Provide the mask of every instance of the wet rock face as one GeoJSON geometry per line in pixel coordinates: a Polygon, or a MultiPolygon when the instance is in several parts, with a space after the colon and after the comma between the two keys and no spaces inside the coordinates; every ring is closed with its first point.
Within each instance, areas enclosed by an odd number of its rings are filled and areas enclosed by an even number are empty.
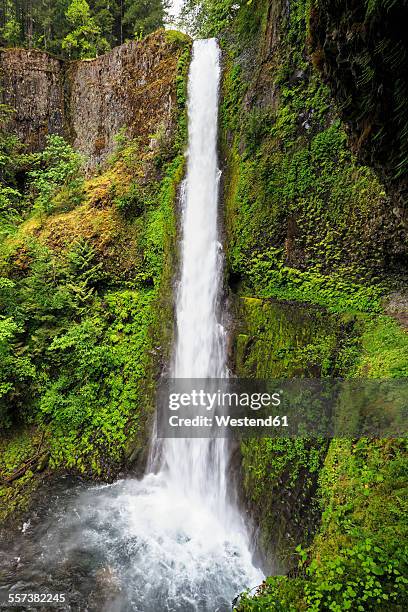
{"type": "Polygon", "coordinates": [[[131,41],[92,61],[65,62],[38,51],[8,49],[0,51],[0,83],[2,100],[16,110],[9,127],[28,145],[29,150],[37,150],[43,146],[47,134],[63,134],[86,157],[88,168],[93,168],[112,152],[118,132],[125,126],[127,137],[139,137],[144,141],[159,130],[166,132],[172,128],[173,110],[176,100],[175,86],[178,54],[173,45],[166,41],[165,33],[158,32],[141,41],[131,41]]]}
{"type": "Polygon", "coordinates": [[[37,150],[43,146],[47,134],[62,134],[64,130],[64,114],[63,76],[64,72],[63,62],[43,52],[34,50],[16,49],[0,50],[0,100],[15,109],[15,114],[10,122],[10,127],[31,151],[37,150]]]}
{"type": "Polygon", "coordinates": [[[406,208],[408,196],[408,141],[406,136],[408,127],[408,52],[406,40],[406,25],[408,17],[408,5],[404,2],[385,2],[375,1],[368,3],[358,0],[334,2],[319,0],[313,5],[310,22],[310,40],[313,61],[319,69],[338,103],[342,118],[348,127],[353,148],[363,162],[374,167],[383,179],[399,205],[406,208]]]}
{"type": "Polygon", "coordinates": [[[131,42],[115,49],[96,60],[85,62],[78,62],[68,67],[66,83],[69,90],[69,125],[74,146],[90,159],[90,164],[94,165],[103,160],[113,149],[115,135],[126,125],[126,134],[131,137],[139,136],[144,140],[161,129],[165,131],[170,130],[175,102],[175,80],[176,62],[169,46],[161,36],[147,38],[146,42],[131,42]]]}

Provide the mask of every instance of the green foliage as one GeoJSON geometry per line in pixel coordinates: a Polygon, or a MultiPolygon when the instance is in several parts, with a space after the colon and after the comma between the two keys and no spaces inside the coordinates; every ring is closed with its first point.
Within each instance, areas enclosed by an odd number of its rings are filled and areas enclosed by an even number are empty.
{"type": "Polygon", "coordinates": [[[260,18],[263,7],[260,0],[185,0],[180,16],[180,20],[182,27],[194,36],[205,37],[218,36],[224,32],[233,21],[243,40],[248,41],[256,32],[259,27],[260,18]]]}
{"type": "Polygon", "coordinates": [[[124,217],[128,217],[139,216],[143,212],[145,204],[144,198],[138,183],[132,183],[128,190],[127,190],[125,194],[115,199],[114,203],[118,210],[124,217]]]}
{"type": "Polygon", "coordinates": [[[408,335],[404,329],[394,320],[387,316],[381,316],[379,317],[374,317],[366,324],[361,339],[362,349],[359,363],[357,365],[356,375],[372,378],[395,378],[408,377],[408,335]]]}
{"type": "Polygon", "coordinates": [[[66,333],[56,336],[48,349],[54,367],[39,403],[39,409],[54,431],[52,450],[52,464],[57,465],[61,462],[68,466],[85,467],[84,457],[92,453],[93,469],[101,473],[103,461],[122,460],[126,429],[130,416],[134,413],[133,428],[141,408],[140,380],[146,376],[146,351],[149,345],[148,330],[152,315],[151,303],[154,296],[153,292],[120,291],[104,295],[104,304],[99,314],[70,326],[66,333]],[[79,430],[81,434],[81,441],[76,437],[79,430]]]}
{"type": "Polygon", "coordinates": [[[72,207],[80,203],[83,197],[83,175],[81,174],[82,158],[62,137],[55,135],[49,135],[46,141],[46,147],[42,152],[35,155],[35,169],[31,170],[28,175],[34,200],[34,211],[42,213],[49,213],[62,204],[56,200],[57,194],[62,195],[64,209],[72,207]]]}
{"type": "Polygon", "coordinates": [[[11,181],[14,179],[15,161],[15,157],[17,156],[20,146],[17,137],[9,133],[7,129],[8,120],[11,119],[14,112],[12,108],[5,104],[0,104],[0,181],[11,181]]]}
{"type": "Polygon", "coordinates": [[[126,41],[149,33],[163,26],[167,4],[167,0],[111,0],[107,3],[102,0],[43,0],[39,3],[26,0],[3,0],[0,16],[0,46],[40,48],[57,54],[74,58],[87,58],[92,57],[126,41]]]}
{"type": "Polygon", "coordinates": [[[395,609],[403,609],[407,603],[406,594],[407,549],[405,544],[407,528],[403,509],[407,501],[407,489],[404,475],[406,470],[406,442],[395,440],[362,440],[356,441],[339,440],[333,441],[320,478],[320,487],[323,510],[322,528],[312,548],[306,569],[308,580],[305,589],[305,599],[312,610],[372,609],[377,610],[398,605],[395,609]]]}
{"type": "MultiPolygon", "coordinates": [[[[406,441],[390,440],[361,440],[357,441],[343,440],[332,441],[324,466],[320,471],[320,501],[322,509],[322,524],[312,545],[308,550],[298,546],[296,550],[299,560],[298,578],[271,577],[259,588],[254,598],[243,595],[237,608],[242,612],[257,610],[281,611],[286,610],[311,610],[315,612],[351,610],[379,610],[383,609],[404,610],[407,604],[407,577],[408,552],[406,544],[407,526],[405,512],[408,495],[406,484],[406,441]]],[[[268,466],[275,462],[270,456],[268,466]]],[[[263,496],[265,490],[260,490],[259,495],[263,496]]],[[[265,509],[265,499],[261,505],[265,509]]]]}
{"type": "MultiPolygon", "coordinates": [[[[3,429],[7,427],[11,439],[18,427],[44,430],[50,468],[68,467],[90,476],[111,478],[121,469],[135,447],[143,447],[153,405],[153,382],[159,372],[170,341],[171,291],[175,253],[175,226],[174,203],[184,169],[184,146],[186,135],[185,96],[190,47],[185,36],[176,36],[171,42],[179,58],[177,73],[177,104],[173,109],[176,131],[158,130],[151,145],[129,139],[123,131],[117,137],[117,150],[102,173],[84,183],[82,160],[61,137],[51,136],[41,154],[22,155],[19,146],[5,133],[0,133],[5,182],[0,193],[0,201],[8,215],[9,232],[2,241],[0,295],[1,319],[0,417],[3,429]],[[19,170],[18,184],[15,180],[14,167],[19,170]]],[[[15,490],[16,500],[0,486],[11,511],[16,503],[22,503],[19,480],[15,490]]],[[[30,490],[31,475],[21,479],[21,487],[30,490]]],[[[7,473],[20,466],[16,465],[0,466],[7,473]]],[[[8,457],[8,442],[4,441],[5,453],[8,457]]]]}
{"type": "Polygon", "coordinates": [[[233,0],[186,0],[182,8],[181,19],[183,26],[193,35],[198,35],[206,37],[217,34],[227,26],[236,14],[237,11],[244,2],[237,2],[233,0]]]}
{"type": "Polygon", "coordinates": [[[146,35],[162,26],[164,22],[165,10],[168,5],[167,0],[125,0],[124,5],[125,9],[123,19],[123,26],[129,34],[130,39],[134,37],[139,38],[146,35]]]}
{"type": "MultiPolygon", "coordinates": [[[[31,361],[30,357],[24,354],[24,350],[18,343],[17,339],[18,335],[21,330],[12,317],[0,317],[0,431],[8,428],[11,424],[10,403],[14,403],[21,404],[22,387],[30,381],[35,377],[35,369],[31,361]]],[[[5,283],[7,279],[0,279],[0,287],[5,283]]]]}
{"type": "MultiPolygon", "coordinates": [[[[235,277],[241,279],[240,288],[244,293],[310,302],[326,306],[334,310],[380,311],[380,297],[389,289],[385,270],[390,264],[389,252],[395,232],[391,222],[383,223],[391,204],[378,180],[369,168],[359,165],[347,146],[347,138],[343,126],[333,115],[328,91],[308,62],[305,50],[307,3],[299,1],[292,4],[290,13],[284,17],[282,24],[282,41],[276,50],[270,72],[273,83],[263,84],[264,88],[278,88],[275,98],[280,103],[255,105],[248,110],[247,98],[255,95],[250,89],[251,75],[247,73],[247,58],[243,63],[239,16],[244,19],[245,11],[240,9],[227,37],[229,54],[224,78],[221,111],[225,154],[228,160],[226,204],[227,252],[228,265],[235,277]]],[[[259,19],[263,24],[262,9],[266,11],[266,3],[256,3],[259,19]]]]}
{"type": "Polygon", "coordinates": [[[101,31],[95,22],[91,15],[90,8],[86,0],[72,0],[67,8],[66,15],[67,20],[70,26],[70,30],[62,42],[61,49],[67,53],[69,58],[91,58],[96,56],[99,52],[103,52],[109,50],[109,45],[106,39],[101,36],[101,31]]]}
{"type": "Polygon", "coordinates": [[[371,538],[355,544],[350,548],[344,548],[339,555],[327,561],[323,567],[315,561],[311,563],[307,571],[312,579],[312,583],[306,583],[305,590],[305,600],[308,605],[308,610],[316,612],[323,609],[338,612],[345,610],[378,610],[383,609],[384,605],[392,605],[394,601],[402,604],[407,589],[408,579],[401,573],[407,561],[407,551],[402,550],[390,557],[387,551],[373,544],[371,538]]]}
{"type": "Polygon", "coordinates": [[[267,577],[263,584],[255,590],[243,593],[240,597],[235,609],[239,612],[297,612],[306,608],[302,605],[301,599],[303,588],[303,582],[301,578],[296,578],[289,580],[285,577],[280,576],[276,577],[267,577]]]}
{"type": "Polygon", "coordinates": [[[24,203],[16,178],[17,173],[20,169],[22,157],[21,152],[21,146],[17,137],[9,133],[7,129],[7,125],[9,118],[13,115],[13,110],[8,106],[4,104],[0,104],[0,238],[12,233],[20,218],[24,203]]]}
{"type": "MultiPolygon", "coordinates": [[[[24,275],[13,281],[5,278],[1,286],[2,310],[7,318],[4,336],[2,383],[5,406],[2,415],[9,426],[18,418],[44,423],[52,433],[51,466],[64,465],[106,476],[114,464],[122,462],[131,420],[133,435],[137,435],[140,414],[150,410],[150,404],[144,405],[146,394],[142,389],[151,373],[149,352],[151,348],[151,328],[165,268],[165,249],[169,249],[168,238],[174,223],[173,204],[184,161],[180,154],[167,168],[159,189],[146,185],[140,193],[150,194],[149,206],[142,211],[140,218],[124,220],[126,231],[138,232],[138,248],[144,253],[129,290],[118,286],[118,280],[108,272],[94,244],[78,236],[60,252],[54,252],[33,237],[24,243],[29,265],[24,275]],[[17,332],[23,341],[21,350],[26,360],[11,357],[17,332]],[[20,404],[16,403],[17,383],[21,386],[25,397],[30,397],[22,413],[20,404]],[[13,393],[13,402],[7,402],[6,393],[13,393]],[[13,313],[16,318],[16,325],[10,320],[13,313]],[[36,364],[35,378],[31,364],[36,364]],[[131,225],[140,222],[138,229],[131,225]]],[[[51,176],[53,186],[68,181],[68,191],[77,187],[69,184],[70,170],[70,155],[67,163],[53,164],[55,148],[50,147],[43,154],[50,165],[35,174],[36,188],[41,191],[44,172],[51,176]]],[[[135,183],[130,183],[127,198],[133,197],[135,183]]]]}
{"type": "Polygon", "coordinates": [[[246,477],[254,482],[251,488],[252,501],[258,504],[262,502],[265,489],[278,485],[281,475],[288,471],[288,479],[287,484],[289,488],[294,485],[303,469],[309,476],[320,470],[322,457],[325,452],[324,444],[313,444],[307,439],[289,439],[279,438],[275,439],[265,438],[258,440],[252,439],[242,444],[243,462],[246,477]]]}
{"type": "MultiPolygon", "coordinates": [[[[35,455],[41,443],[43,432],[33,433],[33,429],[17,428],[14,432],[8,431],[6,435],[0,436],[0,473],[3,475],[11,475],[17,466],[21,466],[35,455]]],[[[0,486],[0,521],[2,522],[12,512],[16,513],[27,510],[30,495],[34,488],[33,470],[27,470],[25,474],[19,479],[14,481],[12,486],[0,486]]]]}
{"type": "Polygon", "coordinates": [[[303,271],[285,265],[283,260],[281,250],[271,249],[250,259],[247,272],[251,285],[258,296],[263,297],[273,297],[283,300],[294,300],[316,304],[327,307],[329,311],[338,312],[346,311],[351,312],[381,312],[381,298],[386,289],[380,285],[368,286],[351,282],[341,274],[321,274],[318,269],[310,269],[303,271]]]}
{"type": "MultiPolygon", "coordinates": [[[[311,64],[306,49],[310,2],[297,0],[277,15],[273,2],[253,2],[253,16],[248,15],[244,6],[228,18],[228,29],[221,35],[226,57],[221,106],[222,145],[226,160],[225,192],[228,271],[240,305],[237,309],[238,327],[234,350],[236,374],[246,377],[325,376],[385,378],[407,376],[408,349],[407,335],[392,318],[382,315],[382,300],[399,274],[402,287],[400,260],[392,255],[396,228],[392,221],[392,203],[372,170],[358,163],[348,146],[347,135],[327,90],[311,64]],[[242,31],[243,21],[251,32],[256,19],[259,31],[250,46],[242,31]],[[300,301],[325,308],[305,307],[300,301]]],[[[237,611],[352,610],[404,610],[407,606],[405,577],[407,572],[406,524],[406,444],[397,440],[338,440],[315,444],[302,440],[257,439],[242,442],[244,487],[258,526],[258,541],[276,571],[289,572],[289,576],[268,578],[258,590],[241,596],[237,611]]],[[[362,87],[370,87],[372,76],[367,68],[361,72],[362,87]]],[[[324,13],[339,13],[324,5],[324,13]]]]}

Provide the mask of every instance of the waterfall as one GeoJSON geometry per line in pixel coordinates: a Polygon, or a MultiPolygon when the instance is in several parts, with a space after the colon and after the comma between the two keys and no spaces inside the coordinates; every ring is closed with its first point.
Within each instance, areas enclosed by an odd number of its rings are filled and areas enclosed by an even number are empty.
{"type": "MultiPolygon", "coordinates": [[[[70,597],[75,603],[91,602],[85,609],[115,612],[230,612],[232,599],[243,590],[259,584],[264,576],[253,564],[249,538],[242,516],[227,494],[226,477],[228,450],[225,441],[216,439],[167,439],[161,445],[156,462],[141,480],[128,478],[109,485],[80,487],[80,492],[66,490],[60,499],[57,494],[51,521],[41,526],[43,536],[38,543],[33,540],[32,557],[24,563],[22,583],[28,591],[42,592],[42,585],[54,592],[67,592],[60,584],[68,584],[70,597]]],[[[225,333],[220,322],[220,280],[222,269],[222,256],[217,223],[219,174],[217,155],[217,117],[220,70],[220,52],[215,39],[194,42],[188,89],[188,114],[189,136],[187,171],[181,195],[182,223],[180,276],[176,296],[177,335],[174,348],[172,377],[218,378],[227,376],[225,352],[225,333]]],[[[18,547],[9,552],[16,559],[18,547]]]]}
{"type": "MultiPolygon", "coordinates": [[[[185,612],[192,610],[210,612],[230,610],[231,601],[241,590],[259,584],[263,574],[253,566],[248,533],[237,508],[227,499],[226,472],[228,460],[228,446],[223,439],[166,439],[159,450],[160,468],[148,473],[136,487],[138,491],[133,510],[138,519],[137,535],[144,540],[145,558],[133,561],[138,571],[149,575],[150,594],[145,594],[143,611],[156,611],[160,603],[165,603],[164,610],[185,612]]],[[[218,197],[220,173],[217,156],[218,100],[220,73],[220,50],[215,39],[194,41],[188,86],[188,131],[187,174],[181,190],[181,269],[176,295],[176,336],[171,374],[175,378],[226,378],[225,332],[220,322],[220,300],[222,256],[218,233],[218,197]]],[[[157,455],[151,459],[150,467],[157,463],[157,455]]]]}
{"type": "MultiPolygon", "coordinates": [[[[171,375],[175,378],[192,379],[220,378],[226,376],[225,333],[219,319],[218,303],[219,299],[222,266],[221,247],[218,237],[218,192],[220,172],[217,155],[218,113],[218,95],[220,75],[220,51],[215,39],[195,41],[188,85],[188,117],[189,137],[186,178],[182,187],[181,198],[182,211],[181,270],[176,299],[176,317],[177,331],[171,375]]],[[[168,439],[164,445],[163,452],[164,469],[168,469],[168,477],[182,492],[218,508],[219,516],[225,516],[226,490],[225,478],[227,451],[224,440],[192,439],[168,439]]]]}
{"type": "MultiPolygon", "coordinates": [[[[253,586],[261,581],[262,575],[252,564],[248,533],[238,510],[228,499],[226,483],[226,471],[228,460],[228,445],[224,439],[167,439],[160,450],[160,473],[147,475],[143,481],[149,482],[153,479],[163,484],[161,503],[165,518],[159,529],[161,542],[170,538],[169,548],[159,560],[172,568],[168,575],[168,585],[175,598],[166,602],[169,610],[197,610],[209,612],[228,610],[233,597],[245,588],[253,586]]],[[[225,341],[225,332],[221,324],[219,302],[221,286],[222,256],[218,233],[218,198],[220,173],[217,152],[218,118],[218,101],[220,74],[220,50],[215,39],[194,41],[188,86],[188,131],[189,135],[186,178],[181,189],[182,224],[180,277],[176,297],[176,324],[177,330],[171,375],[175,378],[217,379],[227,376],[225,341]]]]}

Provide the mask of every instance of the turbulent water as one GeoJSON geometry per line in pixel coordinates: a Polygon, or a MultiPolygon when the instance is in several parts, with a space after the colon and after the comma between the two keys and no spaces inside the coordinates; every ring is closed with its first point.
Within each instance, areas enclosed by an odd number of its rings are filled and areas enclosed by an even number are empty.
{"type": "MultiPolygon", "coordinates": [[[[253,565],[247,531],[236,507],[229,502],[226,488],[227,446],[223,440],[175,439],[152,445],[150,472],[141,480],[126,479],[111,485],[95,487],[62,487],[61,493],[57,491],[46,516],[25,525],[24,531],[3,554],[2,566],[8,568],[3,577],[3,590],[66,593],[72,610],[163,612],[210,612],[231,610],[231,601],[239,592],[260,582],[262,575],[253,565]]],[[[173,376],[183,378],[217,378],[226,376],[224,331],[220,321],[219,304],[222,261],[217,222],[219,172],[217,158],[217,118],[220,59],[216,40],[195,41],[189,79],[188,105],[189,135],[187,174],[182,193],[182,223],[181,268],[177,294],[177,337],[174,349],[173,376]]]]}

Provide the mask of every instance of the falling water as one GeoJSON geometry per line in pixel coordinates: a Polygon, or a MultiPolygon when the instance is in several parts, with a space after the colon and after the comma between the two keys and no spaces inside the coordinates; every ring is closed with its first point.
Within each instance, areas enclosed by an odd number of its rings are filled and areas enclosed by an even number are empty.
{"type": "MultiPolygon", "coordinates": [[[[173,377],[185,379],[214,379],[226,376],[225,333],[219,321],[218,301],[220,292],[222,259],[221,246],[218,240],[218,191],[220,172],[217,159],[218,93],[220,74],[220,52],[215,39],[195,41],[189,78],[188,95],[188,114],[189,136],[187,175],[183,185],[181,201],[182,208],[181,274],[177,293],[176,312],[177,334],[174,353],[173,377]]],[[[225,482],[227,450],[223,440],[210,441],[206,439],[168,439],[164,447],[164,469],[168,469],[168,479],[185,494],[196,497],[199,502],[206,498],[206,504],[218,509],[220,516],[227,516],[225,482]]]]}
{"type": "MultiPolygon", "coordinates": [[[[235,506],[229,501],[226,488],[227,446],[223,440],[169,439],[160,448],[160,464],[153,455],[150,470],[142,480],[128,479],[110,485],[64,491],[60,498],[55,494],[50,520],[41,522],[36,531],[29,527],[24,535],[24,559],[18,543],[9,549],[10,579],[3,588],[17,587],[38,592],[64,592],[68,588],[74,607],[65,609],[131,612],[223,612],[231,611],[231,601],[243,589],[259,584],[263,576],[253,565],[248,536],[243,520],[235,506]]],[[[182,192],[181,272],[177,293],[177,331],[172,376],[182,378],[218,378],[226,376],[224,331],[219,318],[220,281],[222,261],[217,222],[219,173],[217,158],[217,119],[220,54],[216,40],[195,41],[189,78],[188,103],[189,140],[187,173],[182,192]]]]}

